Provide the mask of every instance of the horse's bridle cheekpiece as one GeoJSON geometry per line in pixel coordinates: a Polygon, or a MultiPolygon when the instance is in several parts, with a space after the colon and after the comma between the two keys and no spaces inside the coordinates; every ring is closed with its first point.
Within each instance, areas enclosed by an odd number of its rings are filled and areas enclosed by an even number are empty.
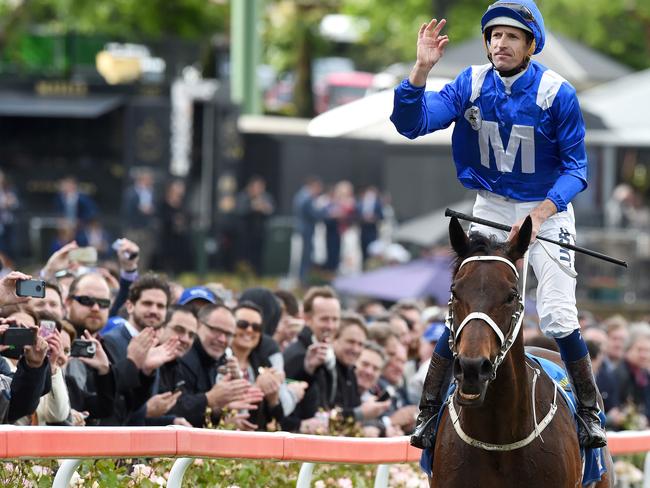
{"type": "MultiPolygon", "coordinates": [[[[499,327],[490,316],[482,312],[472,312],[466,316],[457,328],[454,326],[453,303],[453,294],[450,299],[448,313],[446,320],[446,324],[450,331],[449,340],[449,346],[454,356],[458,356],[457,346],[458,338],[462,330],[469,321],[474,320],[481,320],[491,327],[499,339],[500,345],[500,349],[492,365],[493,366],[490,381],[496,377],[496,371],[515,341],[520,330],[524,315],[524,301],[521,293],[517,293],[516,297],[518,302],[516,308],[511,317],[510,325],[507,335],[504,335],[499,327]]],[[[507,264],[512,270],[519,282],[519,274],[514,264],[508,259],[498,256],[491,256],[475,256],[467,258],[460,263],[459,270],[467,263],[477,261],[495,261],[507,264]]],[[[526,269],[527,263],[526,261],[524,269],[526,269]]]]}

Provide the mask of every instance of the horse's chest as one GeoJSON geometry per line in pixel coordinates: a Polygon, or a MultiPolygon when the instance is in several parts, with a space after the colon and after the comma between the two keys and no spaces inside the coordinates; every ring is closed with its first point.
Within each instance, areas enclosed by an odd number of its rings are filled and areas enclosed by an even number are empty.
{"type": "Polygon", "coordinates": [[[527,488],[574,488],[578,475],[572,465],[564,460],[561,452],[543,448],[533,451],[489,452],[456,443],[451,439],[444,439],[446,431],[438,444],[439,448],[434,459],[432,487],[459,488],[519,488],[523,486],[527,488]],[[453,449],[448,448],[453,445],[453,449]]]}

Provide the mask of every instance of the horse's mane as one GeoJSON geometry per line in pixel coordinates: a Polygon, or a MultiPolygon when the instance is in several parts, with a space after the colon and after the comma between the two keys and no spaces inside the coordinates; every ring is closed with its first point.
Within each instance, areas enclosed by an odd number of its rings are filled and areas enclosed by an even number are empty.
{"type": "Polygon", "coordinates": [[[455,276],[461,264],[465,258],[476,255],[499,255],[504,256],[507,243],[502,241],[498,241],[494,235],[487,236],[478,232],[474,232],[469,234],[469,242],[467,252],[462,255],[457,255],[454,265],[454,271],[453,275],[455,276]]]}

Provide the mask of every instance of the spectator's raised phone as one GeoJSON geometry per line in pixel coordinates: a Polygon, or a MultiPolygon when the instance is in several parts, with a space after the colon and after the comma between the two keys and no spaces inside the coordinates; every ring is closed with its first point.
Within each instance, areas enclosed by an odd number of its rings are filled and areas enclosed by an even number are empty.
{"type": "Polygon", "coordinates": [[[16,280],[16,295],[22,297],[45,298],[45,282],[42,280],[33,280],[16,280]]]}

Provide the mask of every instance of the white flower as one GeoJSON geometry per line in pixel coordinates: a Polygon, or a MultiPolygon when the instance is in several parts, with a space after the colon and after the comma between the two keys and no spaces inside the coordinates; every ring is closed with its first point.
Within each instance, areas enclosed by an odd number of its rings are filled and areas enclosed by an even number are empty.
{"type": "Polygon", "coordinates": [[[50,468],[38,465],[33,465],[31,469],[34,474],[39,477],[41,476],[48,475],[52,472],[50,468]]]}
{"type": "Polygon", "coordinates": [[[353,488],[353,484],[351,479],[349,478],[340,478],[338,481],[338,486],[341,488],[353,488]]]}

